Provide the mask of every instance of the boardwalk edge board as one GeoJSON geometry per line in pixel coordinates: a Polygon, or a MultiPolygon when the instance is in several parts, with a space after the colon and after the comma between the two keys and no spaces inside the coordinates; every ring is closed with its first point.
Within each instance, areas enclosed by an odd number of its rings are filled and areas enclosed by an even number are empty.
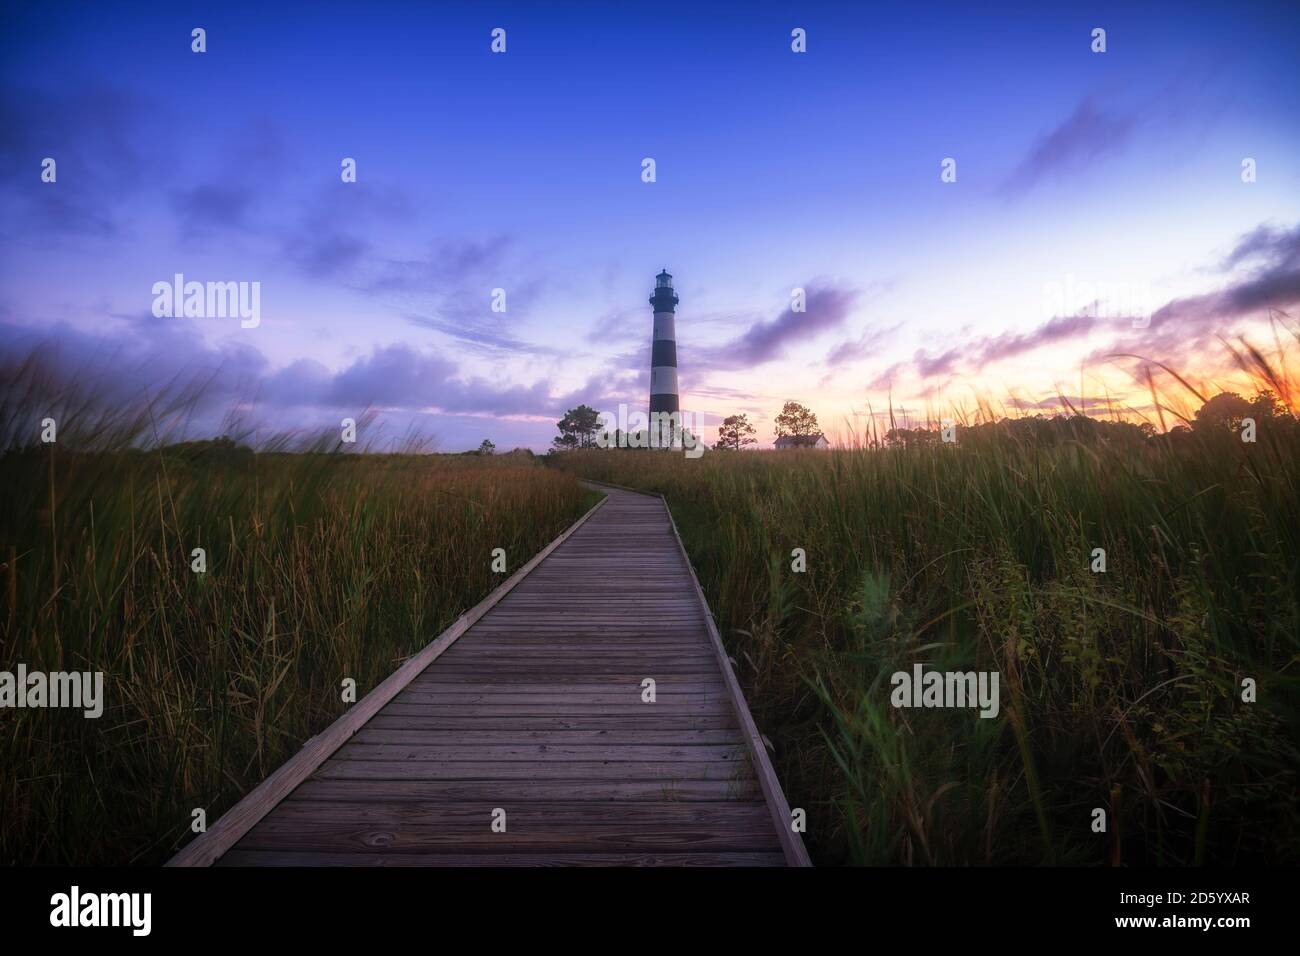
{"type": "Polygon", "coordinates": [[[704,593],[664,495],[603,482],[583,481],[598,491],[602,485],[659,498],[667,514],[677,546],[689,570],[697,599],[701,606],[709,635],[743,735],[766,803],[769,808],[787,864],[791,866],[811,867],[812,863],[801,838],[792,828],[791,810],[768,756],[762,736],[748,709],[743,692],[735,675],[704,593]]]}
{"type": "Polygon", "coordinates": [[[571,536],[609,500],[603,498],[480,602],[404,663],[363,698],[321,732],[304,743],[301,749],[231,808],[207,830],[182,849],[166,863],[167,867],[209,867],[235,844],[301,783],[306,779],[474,624],[499,602],[561,544],[571,536]]]}

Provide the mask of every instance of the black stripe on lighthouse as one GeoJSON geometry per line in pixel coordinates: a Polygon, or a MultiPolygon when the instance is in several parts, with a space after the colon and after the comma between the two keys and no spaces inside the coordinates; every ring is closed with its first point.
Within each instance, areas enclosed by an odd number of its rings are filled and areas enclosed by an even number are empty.
{"type": "Polygon", "coordinates": [[[677,364],[676,357],[675,342],[671,340],[655,340],[652,345],[652,368],[659,367],[671,367],[675,368],[677,364]]]}

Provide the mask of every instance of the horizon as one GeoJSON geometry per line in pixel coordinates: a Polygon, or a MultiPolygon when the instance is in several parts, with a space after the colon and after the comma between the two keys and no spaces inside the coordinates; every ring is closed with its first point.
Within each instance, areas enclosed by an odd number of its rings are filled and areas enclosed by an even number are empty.
{"type": "Polygon", "coordinates": [[[869,11],[826,5],[796,13],[715,4],[575,12],[320,8],[151,11],[73,3],[67,15],[5,10],[0,196],[0,363],[51,343],[65,372],[127,399],[186,376],[209,376],[211,392],[195,426],[215,435],[233,408],[272,431],[324,429],[374,408],[386,433],[434,436],[440,451],[548,447],[567,408],[647,405],[652,311],[646,301],[661,267],[674,274],[682,409],[704,416],[711,445],[722,417],[746,413],[770,447],[773,418],[787,399],[809,406],[834,444],[869,414],[937,421],[949,410],[989,402],[1027,414],[1065,409],[1156,419],[1146,375],[1177,391],[1170,368],[1204,391],[1249,391],[1228,347],[1245,340],[1284,365],[1290,353],[1272,319],[1293,334],[1300,293],[1300,90],[1274,81],[1290,72],[1300,13],[1280,2],[1240,9],[1163,4],[1137,11],[1106,3],[1083,15],[1010,3],[977,15],[941,6],[919,26],[902,4],[869,11]],[[259,321],[158,316],[153,287],[179,274],[195,281],[258,283],[259,321]],[[506,52],[491,52],[493,28],[507,30],[506,52]],[[792,29],[806,29],[806,53],[792,51],[792,29]],[[206,51],[192,52],[192,28],[205,29],[206,51]],[[57,160],[57,180],[41,181],[45,158],[57,160]],[[1096,27],[1106,30],[1105,53],[1091,50],[1096,27]],[[654,158],[655,181],[643,182],[643,159],[654,158]],[[355,183],[339,175],[355,159],[355,183]]]}

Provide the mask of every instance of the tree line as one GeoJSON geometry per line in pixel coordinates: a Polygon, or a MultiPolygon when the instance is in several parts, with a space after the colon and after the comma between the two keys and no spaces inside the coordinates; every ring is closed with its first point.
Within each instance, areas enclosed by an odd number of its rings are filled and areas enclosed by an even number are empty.
{"type": "MultiPolygon", "coordinates": [[[[1144,443],[1155,440],[1178,444],[1194,435],[1203,437],[1224,432],[1240,433],[1250,423],[1255,427],[1269,426],[1274,430],[1300,428],[1300,422],[1269,390],[1262,390],[1249,400],[1234,392],[1222,392],[1205,401],[1193,416],[1160,433],[1153,424],[1094,418],[1081,413],[1046,416],[1041,414],[967,425],[955,424],[947,437],[942,428],[932,426],[890,427],[879,440],[870,440],[867,447],[910,448],[942,443],[946,437],[958,442],[993,443],[1007,441],[1047,444],[1070,442],[1144,443]]],[[[567,411],[557,423],[559,433],[552,442],[554,451],[596,447],[601,426],[599,412],[584,404],[567,411]]],[[[799,402],[788,400],[774,420],[774,438],[818,436],[822,432],[815,413],[799,402]]],[[[722,420],[713,449],[737,451],[757,443],[757,431],[745,413],[730,415],[722,420]]]]}
{"type": "MultiPolygon", "coordinates": [[[[590,406],[583,404],[566,411],[564,415],[556,424],[558,432],[552,442],[553,451],[565,451],[598,446],[597,437],[601,431],[600,413],[590,406]]],[[[813,436],[821,433],[816,414],[798,402],[788,401],[775,419],[775,437],[792,436],[813,436]]],[[[737,450],[755,443],[756,430],[743,413],[726,417],[719,427],[718,439],[712,448],[720,450],[737,450]]],[[[619,433],[615,431],[609,444],[613,447],[625,447],[628,443],[618,441],[619,433]]]]}

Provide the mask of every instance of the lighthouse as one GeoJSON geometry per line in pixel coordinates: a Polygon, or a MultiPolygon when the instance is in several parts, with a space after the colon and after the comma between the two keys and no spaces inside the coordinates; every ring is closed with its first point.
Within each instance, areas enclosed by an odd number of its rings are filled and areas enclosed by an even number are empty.
{"type": "Polygon", "coordinates": [[[660,422],[666,424],[664,416],[680,412],[675,337],[675,307],[679,300],[673,289],[672,276],[665,270],[657,275],[654,292],[649,301],[653,309],[651,376],[649,402],[651,435],[662,434],[666,439],[670,432],[666,427],[660,432],[660,422]]]}

